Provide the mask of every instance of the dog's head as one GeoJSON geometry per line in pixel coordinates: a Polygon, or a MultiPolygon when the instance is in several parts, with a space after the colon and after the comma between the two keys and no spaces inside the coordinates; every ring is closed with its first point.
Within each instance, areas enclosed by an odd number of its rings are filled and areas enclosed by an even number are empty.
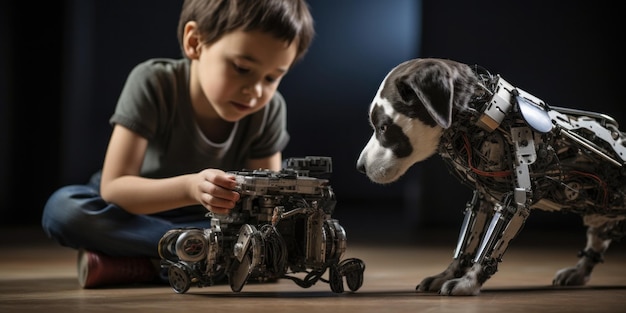
{"type": "Polygon", "coordinates": [[[382,82],[370,107],[369,116],[374,133],[358,158],[357,169],[366,174],[374,182],[383,184],[395,181],[405,173],[412,165],[429,157],[436,152],[442,132],[451,125],[454,110],[464,110],[476,87],[478,80],[469,66],[450,60],[429,58],[409,60],[400,64],[391,70],[382,82]]]}

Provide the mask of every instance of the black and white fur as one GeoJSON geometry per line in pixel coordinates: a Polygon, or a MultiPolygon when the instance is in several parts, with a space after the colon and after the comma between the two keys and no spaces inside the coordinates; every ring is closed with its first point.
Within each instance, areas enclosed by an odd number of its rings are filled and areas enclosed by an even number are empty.
{"type": "MultiPolygon", "coordinates": [[[[416,288],[419,292],[438,292],[444,295],[478,295],[483,284],[495,273],[509,241],[517,235],[531,209],[571,210],[581,215],[587,228],[587,242],[576,265],[557,272],[552,284],[560,286],[583,285],[589,280],[593,267],[603,260],[603,256],[611,241],[622,237],[626,231],[626,199],[626,180],[621,168],[594,156],[585,147],[562,138],[561,134],[581,131],[583,138],[587,130],[574,129],[579,121],[596,122],[588,118],[559,113],[545,106],[553,118],[566,126],[572,124],[569,130],[557,125],[549,133],[536,132],[525,123],[519,112],[515,112],[493,132],[486,132],[473,124],[480,113],[475,104],[477,96],[485,89],[484,83],[474,69],[468,65],[450,60],[429,58],[409,60],[392,69],[382,82],[370,107],[369,116],[374,132],[358,158],[357,168],[374,182],[384,184],[394,182],[416,163],[438,154],[447,161],[454,172],[474,190],[474,199],[470,201],[472,209],[466,212],[466,219],[455,257],[448,267],[442,273],[423,279],[416,288]],[[512,129],[530,131],[538,152],[537,160],[528,165],[532,182],[528,189],[520,188],[515,177],[516,156],[513,148],[512,129]],[[594,189],[598,180],[602,180],[605,194],[600,204],[588,205],[594,195],[587,194],[585,202],[571,195],[573,190],[582,194],[582,190],[574,190],[575,183],[588,184],[594,189]],[[472,143],[467,153],[481,154],[484,160],[495,154],[491,161],[473,165],[463,164],[453,146],[463,139],[472,143]],[[511,175],[498,178],[482,178],[479,174],[490,170],[511,175]],[[558,172],[551,180],[545,179],[547,173],[558,172]],[[491,225],[495,232],[487,234],[491,225]],[[534,176],[533,171],[542,174],[534,176]],[[506,220],[503,226],[499,220],[506,220]]],[[[619,145],[624,136],[614,126],[611,130],[619,145]]],[[[602,147],[598,149],[611,154],[610,148],[602,147]]],[[[583,145],[589,142],[582,138],[583,145]]]]}

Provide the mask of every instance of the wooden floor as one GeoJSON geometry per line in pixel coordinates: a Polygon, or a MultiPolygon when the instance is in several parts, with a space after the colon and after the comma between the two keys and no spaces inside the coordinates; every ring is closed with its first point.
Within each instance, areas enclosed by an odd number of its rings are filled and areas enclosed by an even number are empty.
{"type": "Polygon", "coordinates": [[[245,285],[241,292],[233,293],[228,285],[199,288],[193,286],[186,294],[177,294],[168,285],[148,285],[88,290],[80,289],[77,283],[75,264],[76,252],[48,241],[38,229],[19,229],[2,230],[0,269],[0,312],[187,312],[241,313],[246,312],[360,312],[558,312],[626,312],[626,250],[622,244],[609,251],[603,264],[598,265],[588,286],[573,288],[556,288],[549,285],[556,270],[574,264],[576,252],[579,247],[580,235],[565,234],[559,237],[543,234],[526,234],[519,243],[510,247],[495,276],[487,282],[479,296],[471,297],[454,297],[417,293],[414,286],[425,276],[441,272],[451,259],[454,242],[439,243],[434,240],[403,245],[381,241],[370,243],[356,240],[348,245],[345,257],[361,258],[366,264],[363,286],[355,293],[334,294],[327,283],[320,282],[305,290],[289,280],[280,280],[276,283],[245,285]]]}

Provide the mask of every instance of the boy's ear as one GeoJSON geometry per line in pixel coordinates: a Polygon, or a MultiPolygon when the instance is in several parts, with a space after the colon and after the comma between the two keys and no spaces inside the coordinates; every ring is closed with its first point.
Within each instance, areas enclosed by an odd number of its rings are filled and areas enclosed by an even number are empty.
{"type": "Polygon", "coordinates": [[[199,58],[200,54],[201,41],[198,35],[197,28],[197,23],[194,21],[190,21],[185,24],[183,38],[183,46],[186,56],[190,59],[194,60],[199,58]]]}

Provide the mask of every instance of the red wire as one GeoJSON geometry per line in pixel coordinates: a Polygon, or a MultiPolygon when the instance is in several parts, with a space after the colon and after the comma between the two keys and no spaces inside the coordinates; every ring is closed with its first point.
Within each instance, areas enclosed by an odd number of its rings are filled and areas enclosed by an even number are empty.
{"type": "Polygon", "coordinates": [[[602,187],[604,195],[603,200],[603,206],[606,207],[608,203],[608,196],[607,183],[603,182],[601,178],[593,174],[579,171],[571,171],[571,173],[580,175],[591,178],[597,181],[600,186],[602,187]]]}
{"type": "MultiPolygon", "coordinates": [[[[506,177],[512,174],[512,171],[501,171],[489,172],[480,170],[472,166],[472,155],[469,141],[466,135],[467,134],[463,134],[464,143],[464,147],[467,153],[467,162],[470,169],[475,173],[481,176],[490,177],[506,177]]],[[[608,192],[606,183],[599,177],[593,174],[584,172],[576,171],[571,171],[571,173],[581,175],[592,179],[598,182],[598,184],[602,187],[604,195],[603,200],[603,204],[606,208],[608,201],[608,192]]]]}
{"type": "Polygon", "coordinates": [[[467,159],[468,165],[473,172],[481,176],[492,177],[506,177],[511,175],[512,171],[501,171],[489,172],[480,170],[472,166],[472,157],[470,145],[469,141],[466,135],[467,134],[463,134],[464,143],[464,147],[467,153],[467,159]]]}

